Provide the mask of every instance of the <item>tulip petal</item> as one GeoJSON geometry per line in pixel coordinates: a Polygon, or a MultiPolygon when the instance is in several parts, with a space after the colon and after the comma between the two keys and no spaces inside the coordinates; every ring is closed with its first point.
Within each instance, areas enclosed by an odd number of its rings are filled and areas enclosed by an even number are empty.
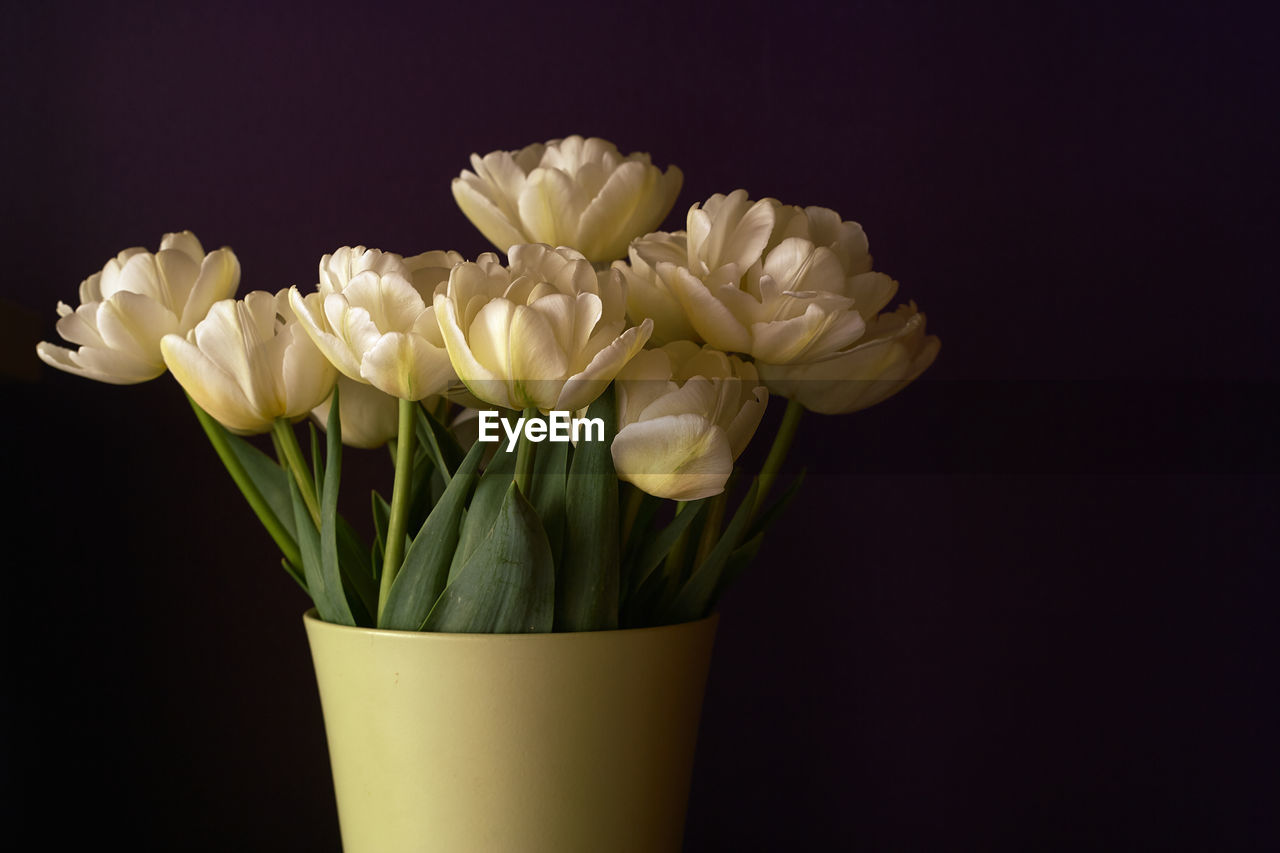
{"type": "Polygon", "coordinates": [[[190,295],[198,277],[203,256],[192,257],[183,251],[176,249],[167,249],[163,248],[154,256],[157,274],[162,284],[163,302],[167,308],[180,318],[189,302],[190,295]]]}
{"type": "Polygon", "coordinates": [[[194,344],[179,335],[166,335],[160,344],[165,362],[176,380],[204,410],[229,429],[244,433],[263,432],[270,428],[274,415],[256,410],[234,377],[211,359],[194,344]]]}
{"type": "Polygon", "coordinates": [[[865,331],[865,323],[857,311],[826,311],[816,304],[810,304],[801,316],[764,323],[753,323],[751,353],[756,359],[777,364],[785,364],[800,361],[814,361],[828,356],[856,341],[865,331]]]}
{"type": "Polygon", "coordinates": [[[200,240],[189,230],[179,232],[167,233],[161,238],[160,248],[161,252],[170,250],[182,253],[198,266],[206,255],[200,240]]]}
{"type": "Polygon", "coordinates": [[[489,242],[505,252],[513,245],[525,242],[530,238],[512,222],[512,218],[464,176],[456,179],[452,183],[452,190],[455,201],[464,214],[489,242]]]}
{"type": "Polygon", "coordinates": [[[847,282],[845,291],[854,301],[854,308],[865,317],[876,317],[894,297],[898,289],[898,282],[886,274],[877,272],[866,272],[852,277],[847,282]]]}
{"type": "Polygon", "coordinates": [[[610,344],[599,351],[584,370],[566,380],[554,409],[574,411],[584,408],[597,398],[625,365],[640,352],[652,333],[652,320],[646,319],[638,326],[627,330],[610,344]]]}
{"type": "Polygon", "coordinates": [[[383,335],[376,345],[365,354],[361,368],[362,378],[381,390],[401,399],[414,401],[445,391],[453,374],[447,353],[433,347],[421,338],[411,334],[394,332],[383,335]]]}
{"type": "Polygon", "coordinates": [[[924,335],[924,315],[916,313],[913,306],[902,306],[893,314],[877,319],[876,327],[892,326],[892,330],[875,337],[831,358],[815,362],[786,365],[763,363],[758,364],[761,377],[773,393],[796,400],[809,410],[825,414],[843,414],[866,408],[888,398],[918,377],[935,359],[940,347],[938,337],[924,335]]]}
{"type": "Polygon", "coordinates": [[[690,379],[682,386],[659,397],[641,411],[637,420],[653,420],[667,416],[693,414],[709,418],[713,424],[718,420],[715,416],[716,404],[719,396],[717,387],[709,378],[697,376],[690,379]]]}
{"type": "Polygon", "coordinates": [[[576,246],[594,263],[604,263],[623,257],[630,239],[640,234],[622,231],[631,223],[636,208],[645,197],[647,169],[645,164],[638,161],[629,161],[622,164],[612,173],[582,213],[579,223],[576,246]]]}
{"type": "MultiPolygon", "coordinates": [[[[282,416],[291,419],[301,417],[317,407],[332,395],[332,390],[336,382],[337,372],[330,362],[319,351],[305,331],[295,322],[292,327],[279,332],[278,339],[286,341],[280,367],[281,383],[285,397],[282,416]]],[[[347,439],[345,429],[343,435],[344,443],[351,444],[347,439]]],[[[365,388],[361,383],[348,382],[365,388]]]]}
{"type": "MultiPolygon", "coordinates": [[[[90,302],[78,306],[72,313],[62,313],[56,325],[59,335],[66,340],[83,346],[107,347],[100,334],[97,327],[98,322],[97,318],[103,303],[99,302],[90,302]]],[[[63,303],[59,303],[59,312],[64,307],[63,303]]]]}
{"type": "MultiPolygon", "coordinates": [[[[500,375],[477,359],[459,322],[457,309],[452,299],[441,293],[435,297],[436,314],[444,338],[449,359],[457,376],[472,393],[481,400],[491,405],[511,408],[507,387],[500,375]]],[[[495,353],[491,358],[498,358],[495,353]]]]}
{"type": "Polygon", "coordinates": [[[569,367],[568,357],[557,338],[553,323],[563,327],[571,324],[572,300],[564,294],[539,300],[536,307],[520,305],[514,308],[508,338],[509,358],[507,375],[512,383],[512,401],[519,408],[534,406],[547,411],[555,406],[563,379],[569,367]]]}
{"type": "Polygon", "coordinates": [[[627,312],[634,322],[650,318],[654,324],[653,340],[661,345],[676,340],[689,340],[699,342],[703,340],[690,322],[679,300],[668,283],[667,276],[674,276],[676,267],[670,264],[661,264],[651,276],[639,276],[632,268],[616,267],[622,273],[627,285],[627,312]]]}
{"type": "Polygon", "coordinates": [[[533,243],[545,243],[551,246],[576,245],[578,241],[578,216],[583,206],[577,197],[576,187],[568,176],[558,169],[538,168],[530,174],[519,196],[518,207],[523,229],[533,243]]]}
{"type": "Polygon", "coordinates": [[[763,273],[770,276],[783,291],[821,291],[839,294],[843,292],[846,280],[844,270],[834,252],[802,238],[789,238],[784,240],[764,258],[763,273]]]}
{"type": "Polygon", "coordinates": [[[620,478],[655,496],[676,500],[694,500],[715,495],[723,491],[733,466],[733,459],[724,432],[699,415],[683,414],[630,424],[619,431],[611,447],[615,468],[620,478]]]}
{"type": "MultiPolygon", "coordinates": [[[[702,340],[726,352],[749,352],[751,344],[751,335],[720,299],[716,298],[704,283],[685,268],[674,268],[668,281],[687,318],[702,340]]],[[[736,290],[732,285],[723,285],[725,289],[736,290]]]]}
{"type": "Polygon", "coordinates": [[[219,300],[233,297],[240,283],[241,271],[239,260],[230,249],[222,248],[208,254],[202,261],[199,273],[182,310],[180,320],[182,331],[189,330],[205,317],[212,305],[219,300]]]}
{"type": "Polygon", "coordinates": [[[134,384],[153,379],[165,372],[163,365],[157,367],[150,362],[136,358],[127,354],[100,347],[83,346],[75,351],[46,342],[37,344],[37,354],[47,365],[63,371],[110,384],[134,384]]]}
{"type": "Polygon", "coordinates": [[[727,438],[730,444],[732,454],[735,460],[742,454],[757,430],[767,407],[768,391],[764,385],[758,385],[750,389],[750,397],[744,401],[736,414],[725,428],[727,438]]]}
{"type": "Polygon", "coordinates": [[[122,289],[102,303],[97,315],[97,329],[107,347],[120,351],[140,360],[145,360],[158,367],[163,364],[158,344],[164,335],[179,332],[177,318],[163,304],[147,296],[122,289]]]}
{"type": "Polygon", "coordinates": [[[309,336],[323,355],[344,375],[356,381],[365,382],[360,375],[360,362],[346,342],[333,333],[327,316],[328,300],[336,299],[335,312],[340,324],[345,316],[346,303],[339,294],[324,295],[319,292],[307,294],[304,298],[295,285],[289,292],[289,303],[303,329],[309,336]]]}

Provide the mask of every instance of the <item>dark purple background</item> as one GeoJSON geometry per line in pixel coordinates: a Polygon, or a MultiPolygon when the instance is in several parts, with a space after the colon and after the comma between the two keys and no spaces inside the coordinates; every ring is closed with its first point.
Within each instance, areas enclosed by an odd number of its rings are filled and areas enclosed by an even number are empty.
{"type": "MultiPolygon", "coordinates": [[[[135,4],[7,9],[4,63],[5,265],[0,301],[6,482],[4,716],[7,826],[35,829],[51,851],[119,840],[135,849],[318,851],[339,849],[320,712],[299,616],[306,604],[206,445],[172,381],[116,389],[57,373],[35,362],[33,342],[54,337],[54,304],[118,250],[184,227],[240,255],[244,290],[313,284],[320,254],[356,242],[407,253],[451,247],[471,256],[488,248],[453,204],[448,185],[471,154],[577,133],[599,135],[682,167],[687,179],[670,227],[692,202],[739,187],[791,203],[828,205],[866,226],[877,261],[924,310],[944,346],[927,379],[881,407],[848,418],[807,417],[792,462],[812,473],[802,498],[725,604],[691,801],[688,850],[1276,849],[1276,679],[1277,349],[1275,345],[1276,65],[1273,28],[1242,3],[850,3],[837,7],[788,2],[769,7],[496,5],[376,7],[135,4]]],[[[380,482],[384,456],[371,455],[353,476],[352,514],[364,514],[359,478],[380,482]]]]}

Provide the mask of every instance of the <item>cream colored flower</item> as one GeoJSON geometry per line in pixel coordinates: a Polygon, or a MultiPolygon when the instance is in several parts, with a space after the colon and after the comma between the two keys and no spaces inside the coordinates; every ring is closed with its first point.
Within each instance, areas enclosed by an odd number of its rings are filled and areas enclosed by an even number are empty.
{"type": "MultiPolygon", "coordinates": [[[[385,444],[398,433],[398,399],[366,383],[352,380],[341,374],[337,374],[337,386],[340,398],[339,414],[343,444],[360,448],[376,448],[385,444]]],[[[332,394],[311,411],[312,417],[322,429],[326,428],[332,403],[332,394]]]]}
{"type": "Polygon", "coordinates": [[[491,242],[504,252],[517,243],[538,243],[575,248],[593,263],[605,263],[625,256],[629,241],[656,228],[672,207],[682,182],[682,172],[673,165],[664,173],[652,164],[648,154],[638,153],[623,156],[614,144],[599,138],[573,136],[516,150],[470,156],[474,172],[465,170],[452,182],[454,197],[462,211],[491,242]]]}
{"type": "Polygon", "coordinates": [[[871,260],[861,227],[824,208],[787,207],[770,198],[752,202],[743,189],[727,195],[716,195],[689,210],[686,233],[648,235],[630,245],[630,263],[614,264],[627,278],[632,316],[655,318],[655,341],[693,340],[776,364],[821,360],[849,346],[865,332],[864,314],[873,314],[891,298],[897,286],[887,275],[871,271],[871,260]]]}
{"type": "Polygon", "coordinates": [[[521,410],[534,405],[542,411],[582,409],[595,399],[649,338],[653,323],[647,319],[637,327],[628,327],[625,317],[625,286],[616,271],[596,272],[589,261],[572,249],[529,244],[511,247],[507,268],[496,255],[487,254],[453,269],[446,289],[435,296],[436,313],[456,374],[477,398],[492,405],[521,410]]]}
{"type": "Polygon", "coordinates": [[[939,338],[925,334],[925,316],[911,303],[880,315],[869,326],[867,335],[851,348],[829,359],[805,364],[778,365],[758,363],[760,375],[772,392],[795,400],[809,410],[825,414],[843,414],[863,409],[880,402],[900,390],[920,375],[935,359],[940,347],[939,338]]]}
{"type": "Polygon", "coordinates": [[[693,500],[722,493],[738,456],[743,452],[759,424],[767,404],[768,393],[752,364],[708,347],[682,341],[640,353],[620,372],[616,384],[620,427],[611,448],[618,477],[655,496],[678,500],[693,500]]]}
{"type": "Polygon", "coordinates": [[[359,246],[340,248],[333,253],[324,255],[320,261],[318,291],[324,294],[340,292],[359,274],[370,270],[380,275],[398,273],[408,278],[425,301],[430,304],[437,288],[447,282],[450,270],[465,259],[455,251],[431,251],[407,258],[394,253],[359,246]]]}
{"type": "Polygon", "coordinates": [[[240,265],[231,249],[223,248],[207,254],[193,233],[186,231],[163,235],[159,251],[153,254],[140,247],[125,249],[80,285],[80,305],[76,310],[59,301],[57,331],[66,340],[80,346],[73,350],[42,341],[37,347],[39,357],[52,367],[107,383],[131,384],[153,379],[166,370],[159,343],[166,334],[185,334],[205,317],[213,303],[234,295],[239,283],[240,265]]]}
{"type": "Polygon", "coordinates": [[[340,250],[322,260],[320,291],[303,296],[296,287],[290,289],[290,303],[304,328],[327,358],[348,378],[369,384],[399,399],[416,400],[445,391],[454,377],[432,303],[432,292],[443,286],[451,266],[462,258],[453,252],[431,252],[406,259],[394,254],[359,248],[340,250]]]}
{"type": "Polygon", "coordinates": [[[164,360],[177,381],[203,409],[229,429],[242,433],[267,432],[277,418],[301,418],[332,393],[336,372],[299,325],[289,304],[288,291],[282,290],[274,295],[264,291],[252,291],[242,300],[222,300],[185,336],[168,334],[160,342],[164,360]]]}

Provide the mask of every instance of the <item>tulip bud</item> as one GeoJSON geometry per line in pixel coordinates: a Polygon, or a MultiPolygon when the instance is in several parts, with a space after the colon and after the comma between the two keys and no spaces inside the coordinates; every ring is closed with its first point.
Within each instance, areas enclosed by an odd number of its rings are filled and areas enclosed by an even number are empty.
{"type": "Polygon", "coordinates": [[[655,496],[678,500],[692,500],[722,493],[736,460],[750,441],[766,408],[768,395],[751,364],[713,349],[684,341],[642,352],[623,369],[617,380],[619,428],[611,449],[618,477],[655,496]]]}

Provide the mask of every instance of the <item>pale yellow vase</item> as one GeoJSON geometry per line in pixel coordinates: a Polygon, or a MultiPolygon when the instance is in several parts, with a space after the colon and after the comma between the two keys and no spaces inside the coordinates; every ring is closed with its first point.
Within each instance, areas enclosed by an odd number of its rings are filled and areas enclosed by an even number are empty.
{"type": "Polygon", "coordinates": [[[304,618],[320,690],[345,853],[483,853],[657,853],[680,850],[699,718],[717,618],[660,628],[561,634],[492,635],[417,633],[345,627],[321,622],[311,610],[304,618]]]}

